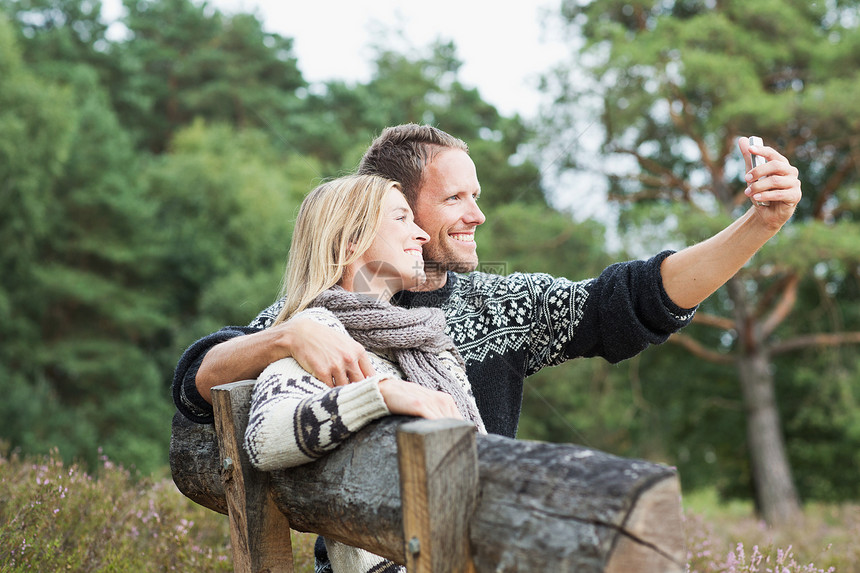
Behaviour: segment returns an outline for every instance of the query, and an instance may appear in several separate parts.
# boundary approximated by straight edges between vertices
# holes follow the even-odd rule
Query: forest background
[[[370,140],[386,126],[410,121],[435,125],[469,142],[483,188],[481,204],[488,221],[477,232],[483,271],[538,271],[578,279],[594,276],[610,263],[682,247],[711,235],[748,208],[743,193],[743,164],[735,143],[738,137],[758,133],[800,168],[805,198],[792,222],[729,284],[703,304],[694,324],[664,344],[614,367],[599,359],[573,361],[528,378],[518,438],[579,443],[621,455],[677,465],[685,493],[712,487],[724,498],[753,499],[768,522],[784,521],[805,501],[839,502],[860,499],[860,289],[860,186],[860,1],[566,1],[557,17],[569,33],[572,61],[545,73],[542,87],[554,100],[537,122],[504,116],[459,79],[456,46],[443,41],[405,53],[378,46],[373,77],[368,82],[307,84],[286,37],[267,32],[254,14],[228,14],[189,0],[126,0],[125,39],[109,39],[97,0],[0,0],[0,320],[4,333],[0,353],[0,440],[28,455],[57,450],[63,458],[95,466],[104,455],[146,475],[164,469],[173,407],[168,386],[177,358],[192,341],[226,324],[244,324],[275,299],[299,201],[319,180],[352,171]],[[605,192],[611,216],[600,222],[576,220],[575,212],[559,209],[546,181]]]

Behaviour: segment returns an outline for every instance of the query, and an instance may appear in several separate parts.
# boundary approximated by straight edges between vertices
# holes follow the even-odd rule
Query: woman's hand
[[[379,382],[379,389],[389,410],[393,414],[416,416],[431,419],[451,418],[463,419],[454,402],[453,398],[449,395],[440,391],[430,390],[417,384],[399,379],[389,378]]]

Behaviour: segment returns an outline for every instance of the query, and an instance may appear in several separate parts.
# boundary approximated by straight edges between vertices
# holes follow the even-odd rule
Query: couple
[[[690,321],[696,306],[732,276],[790,218],[801,196],[797,171],[783,156],[766,146],[751,150],[769,161],[751,170],[749,141],[742,137],[738,144],[748,166],[746,195],[769,206],[755,205],[731,225],[710,239],[678,252],[665,251],[646,261],[633,261],[610,266],[596,278],[577,282],[542,274],[517,273],[505,277],[476,272],[474,231],[485,219],[476,202],[481,190],[466,143],[432,127],[409,124],[388,128],[369,146],[357,173],[397,181],[423,232],[409,239],[423,248],[425,283],[398,293],[391,300],[400,308],[436,307],[444,312],[447,332],[464,361],[468,380],[456,412],[466,418],[470,404],[468,385],[487,431],[514,438],[520,411],[524,378],[542,368],[581,356],[601,356],[613,363],[635,355],[649,345],[661,342]],[[394,376],[381,365],[386,362],[386,351],[367,352],[364,346],[337,328],[337,323],[316,310],[278,322],[331,286],[321,282],[301,305],[290,287],[285,298],[264,311],[248,327],[227,327],[194,343],[182,356],[174,376],[174,400],[181,413],[196,422],[212,423],[209,389],[215,385],[259,376],[265,367],[289,356],[310,375],[294,373],[356,394],[355,383]],[[353,269],[363,286],[372,282],[374,268],[386,267],[385,278],[396,288],[418,283],[414,267],[408,280],[398,272],[399,263],[378,256],[376,267]],[[440,396],[407,385],[432,415],[452,415],[451,404],[439,406]],[[346,252],[325,253],[326,258],[347,261],[359,251],[359,240],[371,247],[374,238],[347,237]],[[450,359],[436,343],[420,352],[436,355],[436,364],[450,364],[448,380],[456,379],[456,353],[449,349]],[[341,425],[323,430],[326,435],[345,431]],[[291,260],[291,264],[309,268],[308,261]],[[323,257],[322,249],[304,257]],[[310,459],[308,452],[300,452],[299,459]]]
[[[392,293],[421,286],[425,279],[422,249],[430,237],[415,224],[413,215],[398,183],[373,175],[356,175],[323,183],[304,199],[296,222],[284,283],[284,303],[273,325],[292,319],[307,319],[351,337],[370,350],[367,357],[376,374],[350,384],[330,387],[303,369],[294,358],[282,358],[263,369],[254,388],[244,444],[253,465],[264,472],[302,464],[321,457],[371,421],[391,413],[430,418],[462,418],[472,422],[480,433],[485,431],[467,379],[462,358],[445,330],[445,318],[442,310],[431,308],[407,309],[389,304]],[[399,571],[398,566],[364,550],[327,540],[326,545],[334,571]]]

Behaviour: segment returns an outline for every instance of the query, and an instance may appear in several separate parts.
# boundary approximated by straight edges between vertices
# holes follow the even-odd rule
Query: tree
[[[306,98],[304,118],[297,116],[291,130],[303,134],[295,144],[298,149],[321,160],[327,173],[353,170],[372,139],[388,126],[411,122],[434,125],[466,141],[475,162],[484,191],[482,204],[500,205],[512,201],[546,205],[539,171],[531,160],[511,161],[533,134],[519,117],[507,118],[482,99],[478,91],[462,84],[458,76],[461,65],[452,42],[439,41],[423,48],[406,47],[401,52],[385,46],[377,47],[374,74],[368,83],[351,86],[339,81],[328,82]]]
[[[95,69],[101,70],[109,65],[110,56],[104,51],[109,43],[106,37],[108,26],[101,18],[102,2],[95,0],[0,0],[0,7],[16,25],[14,29],[17,35],[19,48],[23,53],[24,60],[32,65],[52,67],[61,67],[65,64],[86,64]]]
[[[703,239],[719,229],[747,205],[735,141],[741,135],[758,134],[787,155],[801,169],[805,198],[793,222],[723,289],[704,304],[695,318],[699,327],[671,338],[696,357],[733,369],[742,390],[751,476],[758,505],[768,523],[787,521],[799,510],[799,499],[793,480],[777,404],[775,372],[781,372],[781,386],[792,381],[777,361],[791,361],[791,353],[860,342],[855,309],[840,315],[857,300],[853,292],[860,252],[860,233],[852,221],[857,208],[858,172],[856,140],[860,79],[857,74],[858,2],[831,3],[784,0],[761,3],[718,1],[595,0],[563,3],[562,18],[585,42],[577,49],[579,81],[572,81],[572,66],[546,79],[557,97],[558,117],[571,118],[573,106],[588,106],[602,119],[604,163],[626,166],[608,174],[608,196],[619,205],[622,229],[629,240],[684,244]],[[814,307],[798,305],[798,296],[815,289],[817,303],[808,297],[804,301],[837,309],[838,325],[811,318],[819,314]],[[852,300],[837,299],[834,291],[851,292]],[[814,284],[833,283],[819,291]]]
[[[12,334],[0,353],[0,380],[8,400],[3,402],[4,438],[31,451],[45,451],[50,445],[59,447],[65,456],[95,461],[98,445],[126,462],[148,470],[166,436],[169,409],[163,394],[158,360],[150,353],[153,341],[165,326],[159,295],[152,290],[156,258],[153,245],[152,204],[142,197],[135,182],[137,164],[129,138],[122,132],[94,71],[87,63],[54,68],[49,79],[36,76],[24,65],[5,19],[0,27],[2,81],[0,88],[0,122],[2,195],[2,302],[4,323]]]
[[[226,124],[209,125],[199,121],[178,132],[168,153],[151,158],[140,177],[147,193],[157,204],[155,217],[161,229],[159,243],[163,249],[165,274],[161,286],[169,295],[169,313],[180,349],[195,339],[227,324],[245,324],[275,299],[290,243],[293,221],[300,201],[319,179],[318,168],[311,158],[285,155],[272,144],[267,134],[251,129],[237,130]]]
[[[263,32],[259,18],[251,14],[224,15],[207,4],[180,0],[127,1],[126,36],[110,39],[97,2],[85,0],[0,0],[10,19],[0,23],[0,259],[0,317],[13,336],[0,347],[0,385],[8,400],[2,405],[3,439],[30,452],[58,447],[64,456],[96,461],[98,445],[115,460],[147,470],[162,464],[170,408],[166,382],[179,353],[192,340],[225,324],[246,324],[277,292],[298,201],[322,179],[353,169],[372,138],[387,125],[412,121],[435,123],[468,141],[482,172],[487,210],[510,199],[532,210],[536,220],[548,213],[536,167],[527,160],[511,161],[530,134],[518,118],[505,118],[458,80],[454,46],[445,43],[405,55],[381,48],[373,80],[353,86],[335,82],[306,91],[289,39]]]
[[[241,13],[226,16],[207,3],[188,0],[131,0],[124,2],[129,14],[123,19],[130,36],[111,47],[121,73],[110,80],[112,96],[125,125],[135,133],[143,147],[155,153],[161,153],[166,149],[174,133],[199,118],[243,127],[266,128],[276,137],[291,136],[285,128],[291,113],[296,113],[299,103],[296,91],[305,86],[292,50],[292,40],[263,30],[261,20],[253,14]]]

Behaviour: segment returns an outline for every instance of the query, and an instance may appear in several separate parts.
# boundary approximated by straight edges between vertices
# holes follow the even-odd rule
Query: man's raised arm
[[[746,162],[747,170],[746,179],[748,186],[746,193],[755,203],[751,209],[718,234],[700,243],[673,254],[663,261],[661,271],[664,289],[673,302],[683,308],[692,308],[700,303],[736,274],[751,257],[791,218],[802,195],[797,169],[781,154],[767,146],[751,148],[754,153],[767,159],[767,163],[751,169],[750,146],[747,138],[740,138],[739,145]],[[757,202],[770,203],[764,206]]]

